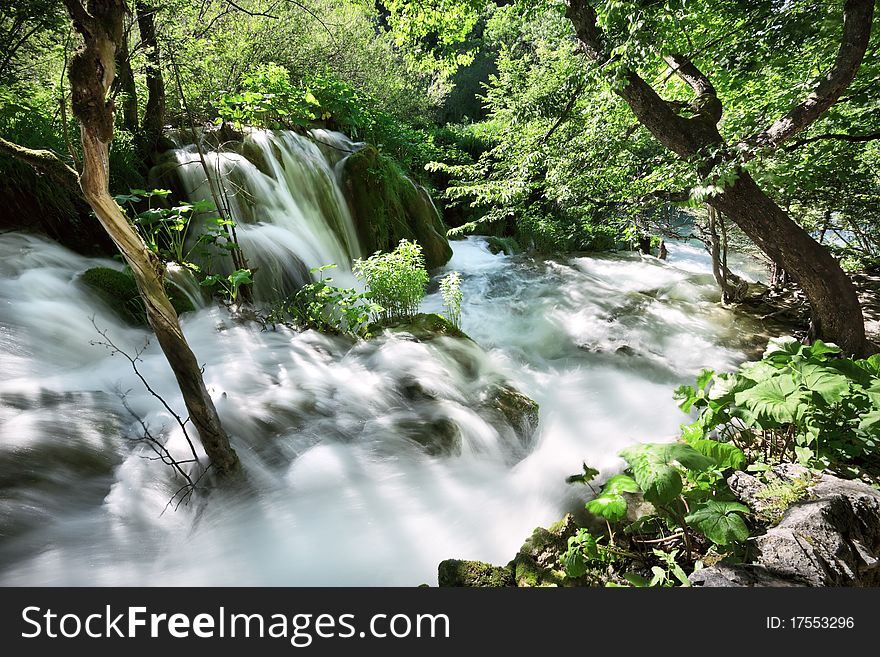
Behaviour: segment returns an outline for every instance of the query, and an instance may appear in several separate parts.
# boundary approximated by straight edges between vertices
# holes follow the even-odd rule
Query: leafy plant
[[[440,281],[440,289],[446,311],[449,319],[457,328],[461,328],[461,306],[463,297],[460,285],[461,281],[459,272],[451,272]]]
[[[289,323],[300,329],[310,328],[321,332],[348,334],[360,337],[367,337],[371,315],[382,311],[381,307],[372,302],[371,292],[360,293],[350,288],[339,288],[331,285],[332,278],[324,278],[324,272],[337,266],[334,264],[312,269],[311,273],[320,273],[320,280],[304,285],[289,299],[275,306],[267,317],[271,323]]]
[[[567,550],[559,557],[567,576],[573,578],[583,577],[591,568],[599,565],[617,563],[621,562],[626,555],[624,551],[604,543],[605,537],[598,537],[592,534],[587,530],[582,528],[567,540]]]
[[[373,301],[379,306],[373,310],[375,317],[387,320],[412,317],[418,312],[419,305],[425,294],[427,283],[429,278],[421,246],[416,242],[403,239],[392,253],[377,253],[365,260],[359,259],[353,263],[353,271],[369,288]]]
[[[200,283],[201,286],[212,288],[219,291],[221,297],[233,304],[237,302],[241,286],[245,285],[249,285],[253,283],[252,271],[248,269],[239,269],[226,276],[220,275],[210,275],[204,278]]]
[[[716,374],[710,370],[703,371],[695,386],[682,386],[675,391],[683,411],[698,410],[696,422],[683,428],[683,437],[690,443],[714,438],[717,445],[730,445],[745,451],[750,461],[778,462],[791,460],[814,468],[841,467],[865,459],[875,451],[880,435],[880,355],[864,360],[841,359],[838,346],[818,341],[809,346],[802,345],[792,337],[771,340],[761,361],[744,363],[737,372]]]

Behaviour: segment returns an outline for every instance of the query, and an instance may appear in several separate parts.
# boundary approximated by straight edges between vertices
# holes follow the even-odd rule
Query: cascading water
[[[226,149],[205,151],[203,167],[196,145],[189,145],[176,150],[177,174],[190,200],[215,201],[205,170],[211,178],[219,203],[237,223],[236,232],[243,252],[255,274],[254,292],[257,299],[268,300],[295,289],[312,278],[308,270],[330,264],[337,264],[336,284],[346,287],[357,285],[350,271],[350,262],[361,254],[353,221],[339,185],[335,165],[360,147],[340,133],[317,129],[308,137],[290,131],[278,132],[251,129],[240,146],[241,153]]]
[[[535,526],[549,524],[577,505],[582,491],[563,482],[584,461],[608,474],[621,466],[616,451],[633,441],[670,439],[684,419],[671,396],[672,387],[691,380],[701,367],[733,368],[755,344],[759,327],[719,306],[706,255],[685,244],[670,245],[669,263],[632,254],[540,260],[491,254],[480,237],[455,243],[451,268],[463,274],[463,328],[478,344],[446,337],[420,343],[396,334],[360,343],[310,332],[270,331],[234,319],[224,308],[206,307],[182,316],[183,330],[205,370],[206,382],[256,492],[250,497],[218,490],[175,511],[165,506],[180,484],[137,440],[143,429],[126,405],[177,455],[187,455],[187,445],[173,418],[144,388],[125,359],[104,347],[92,321],[120,348],[133,355],[150,338],[147,331],[124,324],[76,280],[86,268],[113,262],[80,257],[43,238],[7,233],[0,240],[0,584],[139,585],[413,585],[436,582],[437,562],[450,556],[506,563]],[[333,161],[297,139],[267,134],[255,137],[275,173],[268,175],[230,155],[214,161],[232,180],[242,170],[263,222],[244,226],[250,257],[284,260],[289,250],[310,267],[349,256],[345,239],[319,221],[315,197],[299,196],[293,177],[316,161],[310,180],[331,181]],[[524,446],[509,427],[482,411],[478,401],[488,388],[506,380],[541,404],[541,420],[531,444]],[[139,369],[152,387],[176,409],[184,408],[175,380],[156,344],[150,343],[140,356]],[[418,439],[453,428],[459,448],[435,454]],[[424,300],[424,310],[439,311],[443,303],[436,292]]]

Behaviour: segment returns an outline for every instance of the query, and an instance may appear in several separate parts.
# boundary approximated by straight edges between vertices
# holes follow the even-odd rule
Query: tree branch
[[[864,135],[853,135],[838,133],[826,133],[807,138],[797,139],[782,149],[786,151],[791,151],[807,144],[823,140],[837,140],[852,143],[859,143],[880,140],[880,132]]]
[[[696,113],[710,119],[717,124],[722,115],[722,104],[718,98],[716,90],[706,75],[697,68],[689,58],[679,54],[671,54],[664,57],[664,59],[674,73],[692,88],[696,96],[692,106]]]
[[[703,115],[690,119],[681,116],[642,78],[635,71],[627,71],[625,75],[625,84],[614,91],[625,100],[639,121],[667,148],[682,157],[690,157],[699,152],[709,143],[722,143],[714,121],[706,121]],[[567,16],[574,26],[581,51],[594,61],[601,64],[607,60],[603,34],[598,26],[596,12],[587,0],[565,0]]]
[[[834,64],[829,72],[818,84],[806,99],[763,131],[742,141],[737,147],[750,153],[759,148],[776,147],[814,122],[834,104],[851,83],[859,69],[868,46],[871,30],[875,0],[846,0],[843,15],[843,34],[840,47]]]
[[[53,151],[30,149],[8,141],[0,137],[0,153],[10,156],[29,165],[39,173],[46,175],[55,182],[74,192],[77,196],[81,195],[79,176],[76,171],[60,159]]]

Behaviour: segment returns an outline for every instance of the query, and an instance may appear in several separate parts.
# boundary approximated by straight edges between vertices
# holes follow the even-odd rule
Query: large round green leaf
[[[733,502],[723,502],[715,500],[708,500],[705,504],[686,516],[686,521],[700,531],[712,542],[722,546],[747,539],[749,532],[744,520],[740,514],[749,512],[748,506]]]
[[[762,381],[750,389],[737,393],[735,397],[736,404],[744,407],[761,417],[769,419],[781,424],[794,422],[799,404],[805,400],[805,395],[801,392],[789,373],[783,373],[769,379]]]
[[[800,375],[803,385],[810,390],[818,394],[829,404],[837,404],[849,391],[849,384],[847,378],[832,368],[822,365],[806,363],[800,366],[796,370]]]

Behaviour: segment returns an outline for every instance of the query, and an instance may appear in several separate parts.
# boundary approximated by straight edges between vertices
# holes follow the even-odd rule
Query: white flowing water
[[[336,165],[362,145],[350,141],[344,134],[323,130],[312,130],[311,138],[289,131],[274,132],[254,129],[247,133],[241,153],[227,149],[204,151],[204,167],[195,144],[179,148],[174,152],[178,163],[177,174],[190,200],[218,201],[237,222],[236,231],[241,248],[251,268],[256,270],[254,290],[256,300],[269,300],[290,292],[311,279],[309,269],[335,264],[340,268],[333,275],[335,284],[344,287],[357,286],[348,266],[353,259],[362,256],[352,219],[340,186]],[[209,174],[219,198],[215,199],[208,181]],[[229,263],[225,260],[219,264],[225,265],[228,273]]]
[[[184,331],[205,370],[206,381],[256,492],[248,497],[216,491],[187,505],[164,511],[179,482],[136,441],[141,427],[120,403],[120,393],[157,436],[167,432],[171,452],[185,456],[185,444],[172,418],[144,389],[125,360],[101,346],[91,318],[120,347],[133,354],[149,338],[146,331],[124,325],[76,282],[83,269],[110,261],[88,260],[40,238],[6,233],[0,241],[0,585],[413,585],[436,582],[437,562],[454,556],[506,564],[535,526],[548,524],[580,505],[584,490],[563,483],[585,461],[607,474],[620,467],[617,451],[633,441],[670,439],[685,419],[672,400],[672,389],[706,366],[729,368],[744,359],[756,327],[719,306],[706,257],[690,245],[671,245],[668,263],[631,254],[547,260],[492,255],[479,237],[456,243],[449,267],[463,273],[463,327],[479,345],[444,338],[422,343],[391,336],[359,344],[310,332],[268,331],[232,320],[224,309],[206,308],[183,316]],[[525,451],[507,428],[481,414],[475,403],[488,384],[507,379],[541,404],[541,421],[531,447]],[[430,455],[411,437],[439,418],[456,423],[462,437],[460,455]],[[153,342],[141,355],[140,369],[155,390],[179,410],[183,407],[172,373]],[[441,301],[435,292],[424,301],[425,310],[440,310]]]

